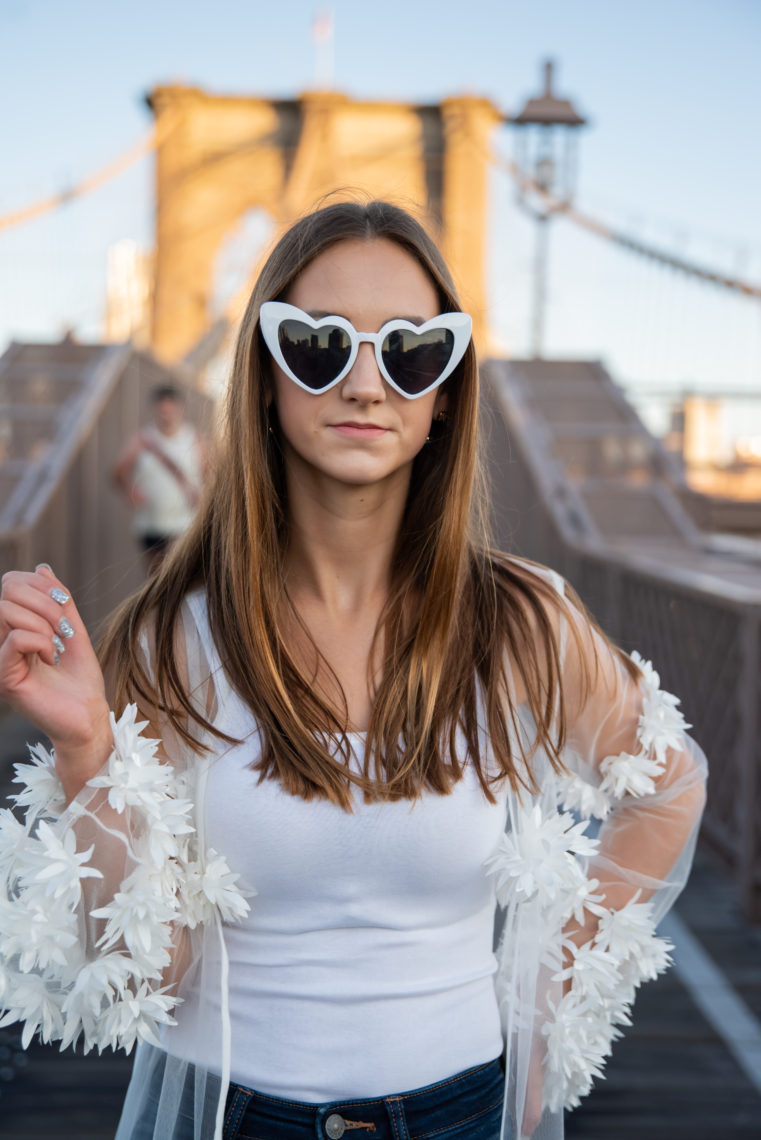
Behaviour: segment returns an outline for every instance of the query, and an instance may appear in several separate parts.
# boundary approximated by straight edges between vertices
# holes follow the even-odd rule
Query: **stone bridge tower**
[[[488,99],[469,96],[453,97],[432,105],[356,101],[338,92],[309,92],[294,100],[218,96],[180,85],[154,89],[148,98],[157,125],[157,229],[152,344],[158,356],[168,362],[178,361],[198,343],[209,326],[212,283],[216,253],[247,212],[259,208],[269,213],[278,231],[333,190],[364,191],[416,210],[442,248],[454,274],[464,307],[473,315],[476,340],[483,347],[487,337],[486,281],[487,199],[490,134],[503,116]]]

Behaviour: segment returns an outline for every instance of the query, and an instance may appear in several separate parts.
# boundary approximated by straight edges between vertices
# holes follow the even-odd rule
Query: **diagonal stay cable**
[[[0,216],[0,231],[10,229],[50,213],[71,201],[93,191],[119,175],[132,164],[159,146],[174,125],[174,120],[170,117],[157,127],[153,127],[140,139],[116,158],[89,176],[57,193],[40,200],[22,209]]]
[[[524,193],[531,192],[542,202],[542,211],[526,203],[526,210],[534,216],[542,212],[557,214],[568,219],[577,225],[625,249],[694,278],[752,298],[761,299],[761,285],[738,278],[699,264],[652,245],[612,227],[572,207],[570,203],[551,194],[523,173],[513,160],[484,151],[493,165],[506,171]]]

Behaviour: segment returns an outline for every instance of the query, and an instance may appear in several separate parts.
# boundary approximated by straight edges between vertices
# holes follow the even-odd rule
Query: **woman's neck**
[[[286,561],[286,577],[289,594],[297,606],[302,602],[323,607],[329,613],[345,617],[369,607],[381,609],[388,592],[392,560],[408,492],[410,469],[399,470],[387,479],[367,486],[348,486],[300,469],[295,465],[288,470],[288,491],[290,538]]]

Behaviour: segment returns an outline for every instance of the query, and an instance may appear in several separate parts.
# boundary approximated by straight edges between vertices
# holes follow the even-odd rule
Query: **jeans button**
[[[330,1140],[339,1140],[344,1134],[346,1126],[342,1117],[337,1114],[332,1114],[325,1120],[325,1131]]]

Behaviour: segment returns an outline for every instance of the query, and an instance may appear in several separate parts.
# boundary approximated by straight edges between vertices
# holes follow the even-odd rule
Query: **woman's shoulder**
[[[180,622],[186,647],[197,644],[211,667],[218,666],[218,654],[213,636],[208,595],[204,585],[194,587],[185,594],[179,610]]]
[[[182,680],[185,688],[190,689],[198,685],[203,676],[212,672],[211,664],[217,660],[210,625],[208,600],[205,588],[201,585],[189,589],[173,608],[174,612],[171,618],[168,610],[156,605],[148,606],[136,626],[138,656],[153,679],[157,672],[165,672],[167,658],[171,659],[173,670]]]
[[[565,590],[565,580],[559,572],[550,567],[527,558],[499,551],[494,553],[495,559],[529,581],[538,580],[552,586],[555,591],[563,597]]]
[[[152,658],[157,638],[161,638],[161,632],[171,628],[173,642],[181,646],[185,641],[202,633],[209,624],[206,590],[202,586],[192,588],[171,607],[172,615],[169,619],[170,608],[162,606],[161,602],[152,600],[146,605],[140,603],[139,594],[129,600],[118,614],[123,623],[136,630],[138,642],[144,652],[148,649]]]
[[[496,581],[502,580],[502,591],[506,614],[520,612],[518,624],[512,626],[515,631],[522,625],[521,641],[524,648],[532,647],[537,652],[537,661],[548,663],[552,656],[557,665],[576,666],[581,675],[595,675],[600,657],[615,650],[571,584],[555,568],[512,554],[494,552],[492,556]]]
[[[197,585],[189,590],[184,596],[181,605],[181,611],[191,619],[196,628],[204,628],[209,626],[209,607],[207,591],[204,585]]]
[[[526,558],[492,549],[488,555],[495,579],[511,603],[522,604],[529,615],[539,606],[552,618],[565,610],[568,597],[568,588],[564,577],[553,568]]]

